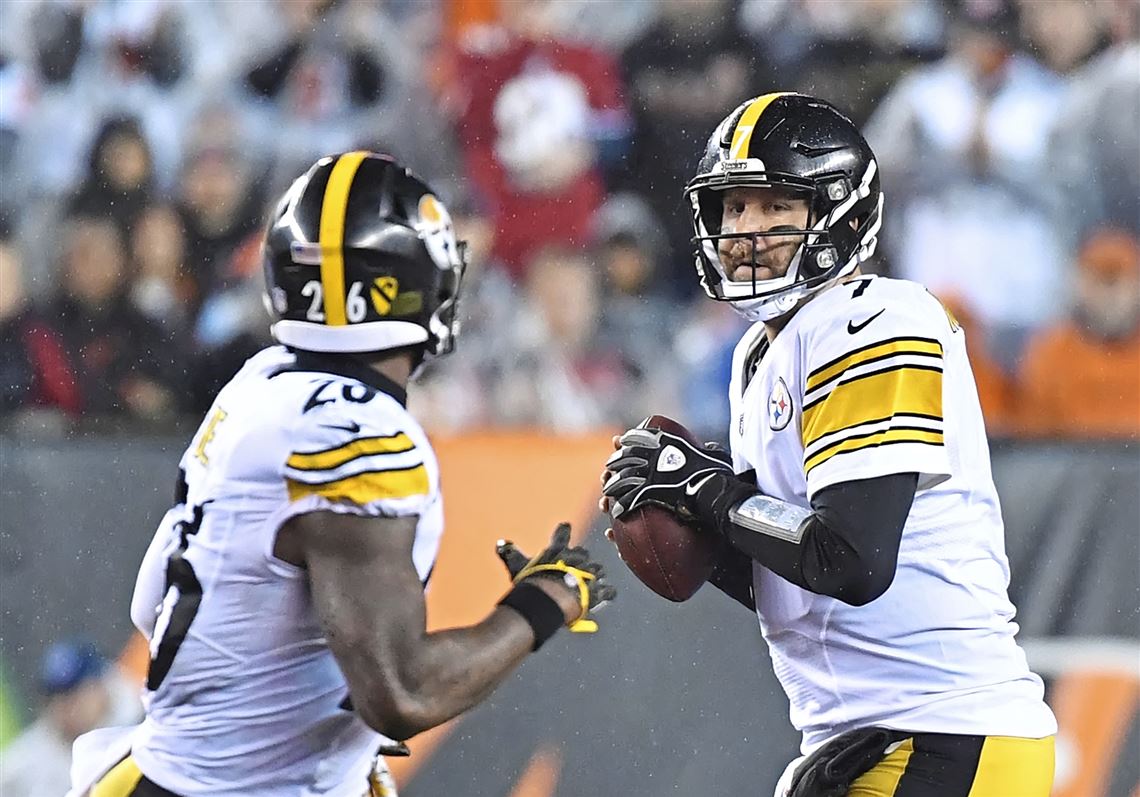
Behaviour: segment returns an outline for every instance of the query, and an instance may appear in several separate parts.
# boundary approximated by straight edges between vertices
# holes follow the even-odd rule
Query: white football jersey
[[[164,517],[139,572],[131,616],[152,645],[145,720],[133,737],[132,755],[145,776],[182,795],[291,797],[364,794],[371,762],[383,740],[349,709],[347,684],[325,640],[311,600],[306,573],[272,555],[278,529],[293,515],[323,510],[372,516],[419,516],[412,558],[425,585],[438,552],[443,523],[437,459],[423,430],[405,409],[400,387],[366,368],[352,369],[315,355],[296,356],[280,346],[256,354],[220,393],[181,460],[183,483],[176,506]]]
[[[803,307],[769,345],[761,322],[751,327],[735,350],[731,386],[731,447],[737,472],[755,469],[757,487],[765,494],[809,509],[811,497],[831,484],[908,472],[919,473],[917,493],[903,531],[894,581],[884,595],[861,608],[799,588],[762,566],[753,565],[757,612],[777,675],[790,699],[792,723],[802,731],[805,754],[836,734],[867,724],[919,732],[1044,737],[1057,731],[1052,713],[1043,701],[1043,686],[1015,641],[1014,608],[1007,596],[1009,573],[1000,508],[991,474],[987,438],[962,332],[954,318],[919,284],[867,275],[823,291]]]

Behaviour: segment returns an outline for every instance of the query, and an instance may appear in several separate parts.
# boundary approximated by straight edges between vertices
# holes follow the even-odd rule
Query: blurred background
[[[605,546],[591,502],[611,431],[657,411],[713,439],[726,436],[729,357],[745,323],[700,291],[689,251],[690,222],[680,194],[714,125],[745,98],[775,90],[799,90],[832,100],[864,128],[882,167],[887,216],[874,272],[921,281],[953,309],[966,329],[1005,513],[1023,640],[1061,719],[1057,796],[1130,797],[1140,794],[1140,176],[1140,5],[1134,0],[0,0],[0,767],[2,797],[62,795],[70,740],[88,728],[137,715],[136,682],[147,658],[126,616],[135,571],[174,486],[177,458],[216,391],[268,339],[258,242],[268,202],[318,156],[362,147],[391,153],[436,186],[472,249],[457,353],[434,366],[412,390],[411,407],[437,441],[448,488],[448,534],[428,608],[433,626],[476,620],[505,588],[489,551],[498,536],[539,540],[566,517],[595,545]],[[797,745],[753,617],[708,589],[680,608],[655,598],[611,561],[623,591],[597,640],[556,640],[486,705],[414,744],[415,755],[395,766],[408,795],[767,795]],[[507,472],[529,485],[521,502]]]

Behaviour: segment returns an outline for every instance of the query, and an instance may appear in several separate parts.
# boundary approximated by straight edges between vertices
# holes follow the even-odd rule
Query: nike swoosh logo
[[[355,422],[352,422],[346,425],[322,424],[320,425],[326,428],[346,431],[354,434],[360,432],[361,428],[359,424]]]
[[[818,147],[807,144],[797,139],[790,144],[792,149],[808,157],[816,157],[847,148],[848,145],[843,144]]]
[[[704,485],[717,474],[711,473],[695,483],[686,484],[685,489],[685,494],[690,497],[695,496]]]
[[[853,335],[859,332],[872,322],[885,311],[885,307],[879,311],[859,324],[849,321],[847,327],[848,333]]]

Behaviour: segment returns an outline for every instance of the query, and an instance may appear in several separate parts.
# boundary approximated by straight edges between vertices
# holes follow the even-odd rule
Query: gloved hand
[[[831,740],[802,761],[796,768],[787,791],[788,797],[842,797],[847,794],[852,783],[879,763],[891,746],[908,738],[908,733],[877,727],[868,727],[851,730]]]
[[[536,556],[529,558],[510,541],[500,540],[497,545],[497,553],[507,569],[513,583],[518,584],[527,579],[553,579],[561,582],[577,596],[581,609],[579,617],[568,624],[570,631],[578,633],[594,633],[598,624],[588,615],[616,597],[616,589],[607,581],[602,565],[592,559],[590,553],[582,546],[570,547],[571,526],[567,523],[559,523],[552,536],[550,545]]]
[[[715,499],[729,483],[737,482],[728,453],[713,444],[698,446],[681,437],[658,429],[638,427],[627,431],[617,439],[618,448],[606,463],[608,478],[603,487],[603,503],[608,500],[611,516],[617,519],[645,505],[655,505],[666,509],[687,522],[695,522],[699,525],[716,525],[710,514]]]

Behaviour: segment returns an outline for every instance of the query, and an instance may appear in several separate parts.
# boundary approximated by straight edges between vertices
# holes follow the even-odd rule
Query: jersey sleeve
[[[338,401],[335,406],[320,407],[304,416],[295,431],[283,472],[292,514],[323,510],[374,516],[406,516],[423,514],[434,500],[438,476],[433,452],[415,421],[401,407],[383,411],[371,406]]]
[[[943,335],[947,317],[933,297],[926,295],[911,303],[850,302],[851,313],[836,315],[805,342],[803,396],[801,428],[805,470],[809,497],[828,485],[911,471],[919,474],[919,490],[934,485],[951,475],[944,437],[943,396]],[[849,318],[865,320],[881,310],[881,316],[850,331]]]

